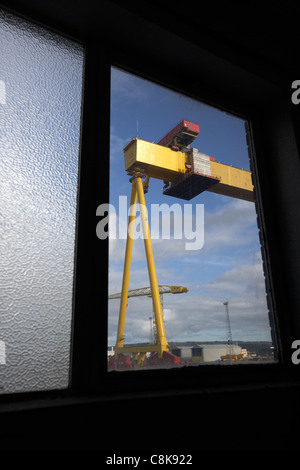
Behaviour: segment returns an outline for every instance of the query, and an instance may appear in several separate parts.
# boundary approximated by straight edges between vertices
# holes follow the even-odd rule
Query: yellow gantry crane
[[[147,192],[150,178],[156,178],[164,181],[163,194],[188,200],[206,190],[220,194],[254,202],[253,186],[251,172],[216,162],[213,157],[203,154],[194,148],[190,149],[190,145],[199,134],[199,125],[186,121],[182,121],[156,144],[145,141],[137,138],[133,140],[124,148],[125,168],[130,177],[131,187],[130,206],[122,285],[117,336],[115,350],[115,356],[111,359],[116,363],[120,354],[130,354],[140,363],[145,357],[147,352],[154,353],[160,362],[178,364],[177,358],[169,353],[169,345],[166,338],[160,299],[160,293],[156,273],[144,193]],[[127,303],[133,243],[134,227],[137,200],[139,201],[140,213],[150,284],[156,328],[156,345],[141,345],[132,347],[124,345],[124,335]]]

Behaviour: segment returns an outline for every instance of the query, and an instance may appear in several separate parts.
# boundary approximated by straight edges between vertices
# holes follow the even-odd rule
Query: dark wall
[[[264,229],[268,237],[268,263],[272,273],[272,285],[278,313],[276,322],[281,331],[279,340],[281,368],[249,373],[219,374],[214,368],[197,378],[189,371],[176,376],[161,372],[151,381],[143,375],[130,378],[126,375],[105,390],[98,367],[105,367],[106,331],[97,314],[91,317],[95,327],[91,329],[86,316],[80,314],[88,300],[90,309],[102,306],[107,286],[101,282],[107,263],[107,246],[100,249],[91,242],[89,234],[83,234],[79,243],[77,281],[78,294],[75,312],[72,389],[72,393],[4,398],[1,405],[0,448],[15,449],[79,449],[84,448],[115,452],[128,449],[194,451],[202,450],[291,449],[296,445],[299,419],[299,375],[297,367],[291,364],[291,339],[298,339],[300,303],[298,284],[300,264],[298,236],[299,230],[299,109],[290,102],[291,82],[300,78],[299,67],[297,63],[299,36],[299,6],[291,2],[275,3],[268,12],[225,4],[214,6],[210,11],[201,7],[197,13],[186,4],[176,7],[170,2],[128,2],[100,2],[57,0],[42,2],[28,0],[3,2],[3,6],[95,46],[103,60],[102,65],[91,57],[85,83],[93,89],[98,79],[107,87],[109,64],[126,64],[126,68],[208,102],[219,104],[225,109],[251,113],[255,121],[253,131],[258,153],[265,156],[258,164],[262,202],[265,210]],[[82,171],[82,209],[82,217],[79,222],[79,232],[83,233],[86,226],[94,227],[94,208],[108,197],[108,184],[95,175],[93,187],[89,187],[89,176],[95,167],[99,170],[101,164],[92,156]],[[109,141],[99,142],[96,125],[109,131],[109,112],[97,114],[97,102],[109,105],[109,96],[93,96],[87,90],[85,99],[91,113],[83,122],[84,155],[107,153]],[[102,260],[103,272],[90,270],[88,263],[91,258]],[[94,278],[98,281],[97,296],[93,291]],[[286,152],[288,165],[281,159]],[[103,170],[107,181],[108,166]],[[89,139],[92,128],[95,138]]]
[[[195,459],[199,456],[199,451],[210,450],[280,450],[297,448],[299,420],[299,387],[291,387],[287,389],[255,389],[215,393],[209,392],[179,395],[175,393],[171,396],[138,398],[129,397],[122,400],[108,400],[98,403],[77,404],[11,413],[1,416],[1,449],[71,449],[76,450],[91,449],[101,451],[101,455],[109,455],[113,452],[125,455],[128,450],[156,452],[180,452],[185,451],[193,454]]]

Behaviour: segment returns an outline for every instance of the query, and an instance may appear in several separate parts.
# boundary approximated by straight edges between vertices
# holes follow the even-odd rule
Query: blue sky
[[[204,244],[201,250],[188,251],[184,248],[186,240],[168,240],[156,239],[152,242],[159,284],[182,285],[190,289],[187,294],[176,295],[164,294],[163,303],[167,341],[227,341],[224,301],[229,301],[229,308],[233,340],[270,340],[270,330],[254,203],[205,192],[191,200],[194,217],[196,204],[204,204]],[[125,170],[123,148],[137,135],[137,117],[138,119],[138,138],[156,143],[170,130],[183,119],[199,124],[201,132],[191,146],[223,163],[249,170],[249,160],[247,148],[244,121],[234,116],[117,69],[112,68],[111,106],[110,175],[110,203],[114,205],[119,218],[119,196],[127,196],[129,206],[130,188],[129,178]],[[125,335],[125,342],[148,342],[150,337],[150,325],[149,318],[152,314],[151,298],[141,297],[128,299]],[[109,293],[120,292],[126,240],[110,240],[109,276]],[[130,282],[130,289],[149,286],[143,241],[139,239],[134,242]],[[188,202],[162,195],[163,181],[151,179],[146,201],[149,213],[152,204],[183,204]],[[119,300],[109,300],[109,323],[108,338],[109,344],[115,344],[119,304]],[[120,214],[120,218],[125,223],[124,216]]]

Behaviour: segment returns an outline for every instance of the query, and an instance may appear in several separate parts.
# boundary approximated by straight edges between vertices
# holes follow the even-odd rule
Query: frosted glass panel
[[[78,164],[83,66],[84,51],[83,46],[5,12],[0,12],[0,393],[21,392],[68,387],[73,285]]]

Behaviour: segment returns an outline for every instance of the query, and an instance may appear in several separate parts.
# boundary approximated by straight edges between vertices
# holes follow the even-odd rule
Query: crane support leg
[[[161,358],[164,351],[169,351],[169,346],[165,334],[162,312],[159,290],[158,286],[151,240],[147,210],[145,200],[143,184],[141,177],[134,178],[135,179],[140,207],[140,211],[144,241],[149,277],[152,295],[153,303],[157,332],[157,343],[160,347],[158,353]]]
[[[134,353],[134,348],[128,348],[124,347],[124,337],[126,313],[128,293],[134,233],[134,224],[136,213],[136,208],[137,196],[139,201],[140,212],[144,241],[152,297],[157,333],[157,344],[152,346],[148,351],[157,351],[159,358],[163,357],[163,353],[169,351],[169,346],[166,338],[163,320],[161,303],[152,248],[152,244],[151,239],[144,193],[144,186],[141,176],[133,176],[132,183],[130,203],[130,208],[125,256],[123,274],[122,288],[120,305],[116,347],[115,353],[117,355],[122,352]]]
[[[137,194],[136,186],[133,180],[132,185],[130,203],[130,213],[128,221],[128,226],[126,246],[124,265],[121,297],[119,315],[119,319],[117,335],[116,348],[116,354],[118,349],[119,348],[123,348],[124,344],[124,338],[125,324],[127,303],[129,283],[131,262],[132,254],[133,240],[134,230],[134,223],[136,214],[136,210]]]

